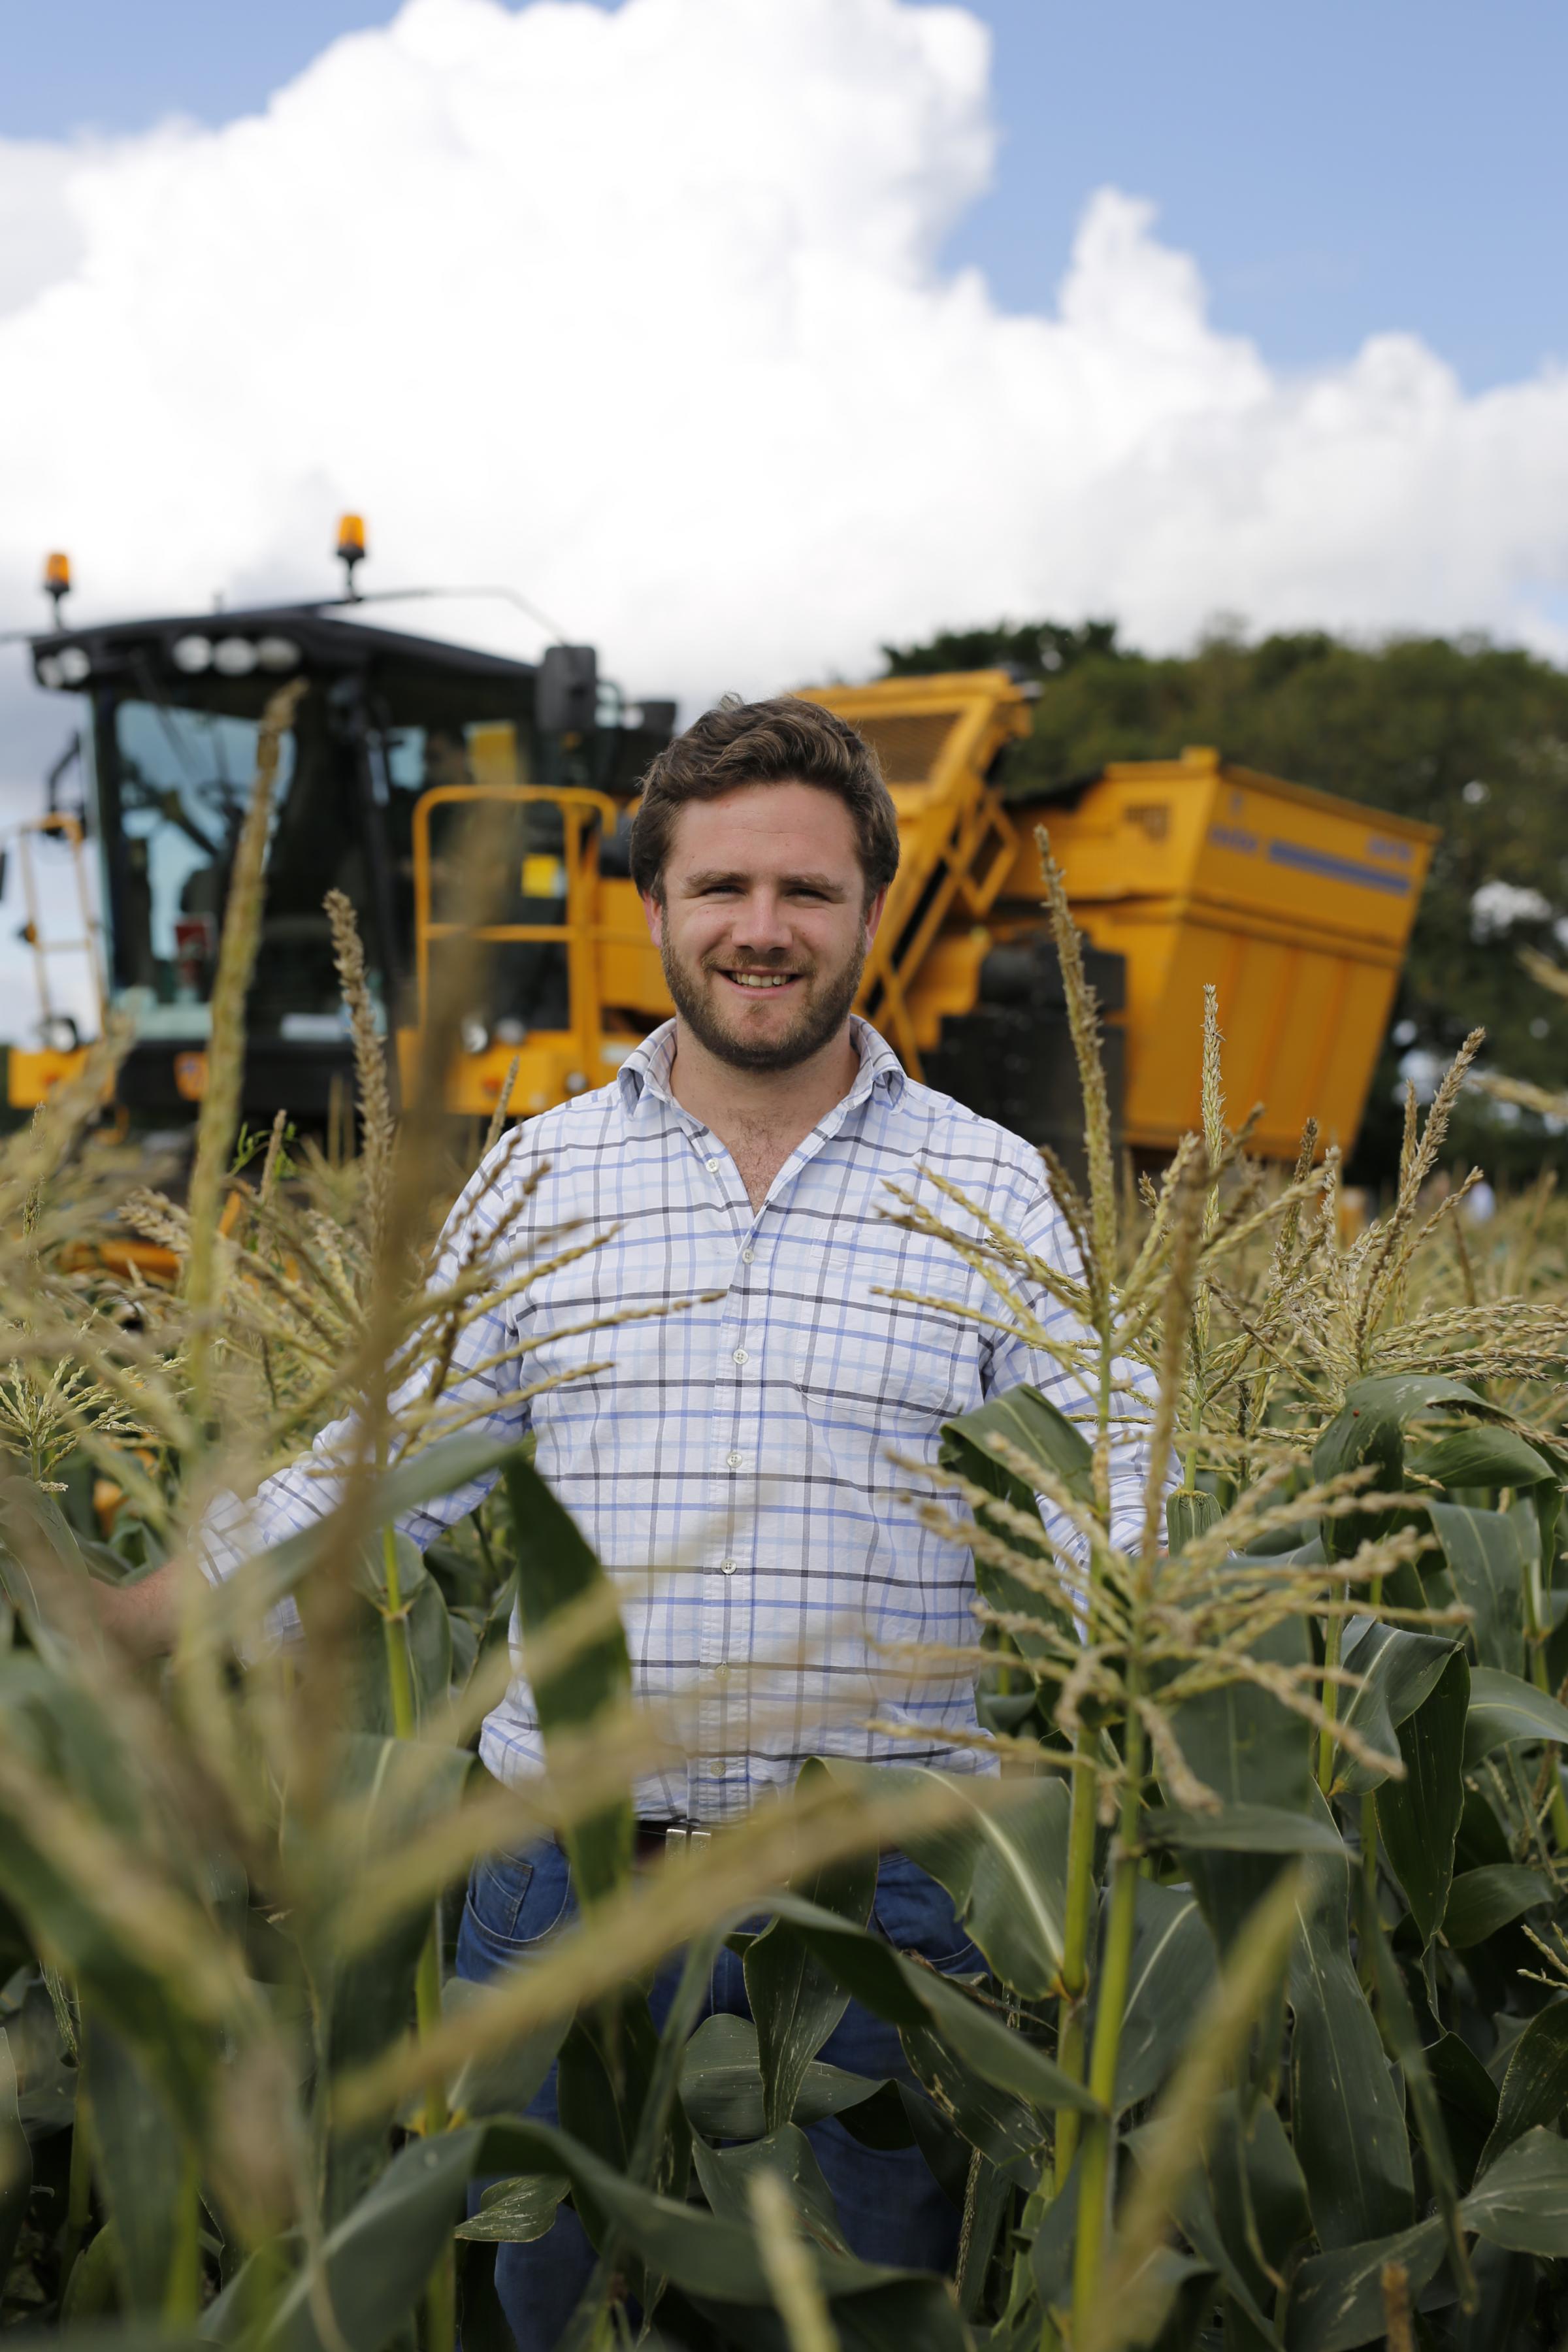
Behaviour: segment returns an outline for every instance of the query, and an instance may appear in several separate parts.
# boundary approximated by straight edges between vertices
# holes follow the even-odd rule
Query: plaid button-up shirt
[[[638,1787],[641,1816],[707,1822],[733,1815],[814,1753],[984,1769],[985,1754],[952,1738],[975,1733],[972,1669],[941,1654],[975,1643],[973,1568],[967,1549],[922,1523],[943,1423],[1019,1381],[1033,1381],[1071,1415],[1089,1402],[1054,1360],[974,1320],[997,1303],[955,1251],[889,1222],[892,1182],[963,1223],[923,1173],[947,1178],[1041,1257],[1067,1266],[1072,1246],[1047,1189],[1038,1154],[1016,1136],[907,1077],[889,1046],[858,1019],[856,1082],[789,1156],[756,1209],[725,1146],[672,1097],[673,1022],[633,1050],[611,1084],[533,1119],[479,1171],[452,1213],[444,1253],[448,1275],[475,1234],[494,1232],[531,1180],[536,1187],[504,1244],[513,1272],[547,1256],[563,1226],[614,1231],[605,1244],[544,1273],[472,1325],[462,1339],[452,1391],[479,1432],[536,1433],[538,1468],[618,1578],[637,1691],[677,1703],[692,1759]],[[321,1475],[350,1436],[346,1422],[322,1433],[315,1455],[262,1486],[247,1536],[274,1542],[329,1507],[334,1481]],[[539,1769],[543,1744],[521,1675],[483,1726],[481,1758],[504,1780]],[[1114,1517],[1124,1540],[1137,1526],[1146,1457],[1131,1431],[1114,1457]],[[423,1547],[482,1497],[474,1485],[413,1516],[406,1529]],[[595,1318],[695,1299],[677,1312],[584,1331]],[[219,1573],[239,1554],[212,1528],[208,1557]],[[1047,1329],[1068,1319],[1044,1294],[1030,1302]],[[889,1292],[917,1292],[959,1309],[910,1304]],[[558,1375],[563,1381],[525,1402],[518,1391]],[[528,1355],[494,1364],[524,1339]]]

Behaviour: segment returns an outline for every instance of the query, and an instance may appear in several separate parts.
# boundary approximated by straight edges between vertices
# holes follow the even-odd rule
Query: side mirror
[[[545,650],[535,679],[534,711],[536,728],[545,735],[588,734],[595,725],[598,684],[596,653],[593,646],[553,645]]]

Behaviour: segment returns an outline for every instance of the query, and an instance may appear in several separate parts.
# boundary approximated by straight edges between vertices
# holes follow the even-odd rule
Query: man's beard
[[[693,968],[677,957],[668,933],[661,944],[661,961],[667,984],[679,1013],[696,1040],[717,1059],[732,1067],[752,1071],[784,1071],[799,1066],[819,1051],[841,1028],[854,1003],[869,944],[863,925],[855,953],[837,972],[826,981],[815,972],[804,994],[795,1024],[782,1034],[752,1042],[726,1027],[712,995],[704,992],[698,972],[719,971],[716,963]],[[759,961],[746,968],[760,971],[770,968]]]

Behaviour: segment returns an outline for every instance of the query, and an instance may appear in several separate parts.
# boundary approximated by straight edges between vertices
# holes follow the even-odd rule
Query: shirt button
[[[733,1352],[733,1360],[737,1366],[742,1366],[749,1360],[747,1349],[742,1347],[736,1349]]]
[[[741,1452],[732,1450],[727,1455],[726,1459],[728,1467],[733,1470],[739,1469],[742,1465],[742,1457]]]
[[[720,1662],[712,1669],[713,1678],[718,1681],[727,1680],[731,1670],[728,1662]]]
[[[755,1256],[755,1250],[751,1247],[747,1247],[742,1251],[742,1262],[748,1265],[753,1263]]]
[[[727,1765],[722,1759],[712,1759],[707,1767],[709,1777],[714,1780],[721,1780],[726,1776]]]
[[[720,1570],[722,1574],[728,1576],[732,1575],[737,1572],[739,1562],[735,1558],[726,1558],[720,1562]]]
[[[717,1172],[721,1165],[718,1157],[710,1157],[705,1161],[705,1166],[710,1172]]]

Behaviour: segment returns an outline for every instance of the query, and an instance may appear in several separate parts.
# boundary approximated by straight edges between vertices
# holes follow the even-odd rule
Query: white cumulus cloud
[[[1088,191],[1070,268],[1049,315],[1005,315],[978,273],[942,268],[943,236],[987,184],[994,155],[985,31],[964,9],[881,0],[631,0],[612,15],[584,0],[411,0],[388,26],[336,41],[258,114],[213,131],[177,122],[112,144],[0,144],[0,622],[31,618],[42,550],[71,549],[82,618],[330,587],[326,539],[341,506],[369,515],[375,582],[510,582],[587,638],[634,692],[757,689],[873,664],[879,641],[999,615],[1114,614],[1135,642],[1172,646],[1220,609],[1263,625],[1486,627],[1554,649],[1568,646],[1568,378],[1557,371],[1469,398],[1439,357],[1408,336],[1379,336],[1336,367],[1289,377],[1208,322],[1198,262],[1161,244],[1152,204],[1113,190]],[[0,652],[0,784],[18,785],[60,726]],[[539,642],[506,607],[453,609],[445,625],[524,653]]]

